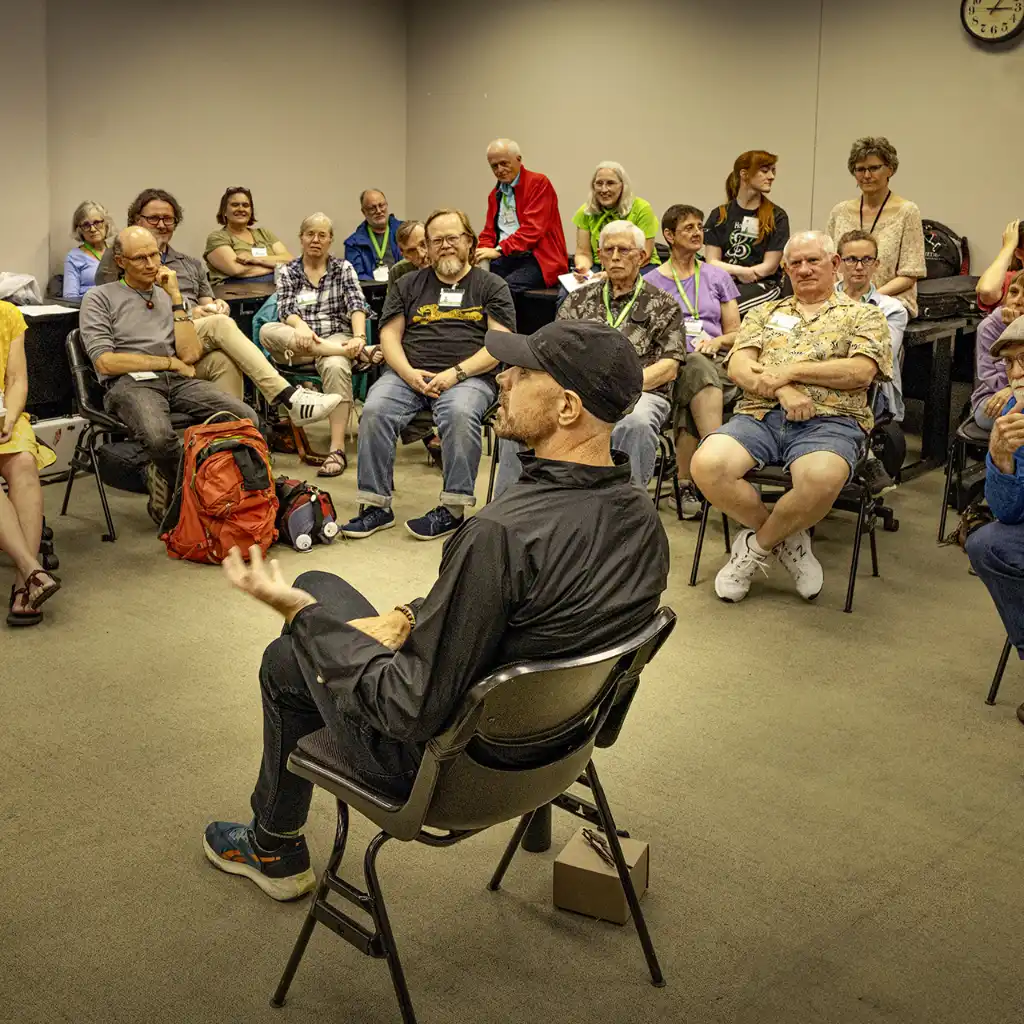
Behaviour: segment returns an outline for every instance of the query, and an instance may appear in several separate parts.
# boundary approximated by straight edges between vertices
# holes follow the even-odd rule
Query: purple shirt
[[[1008,385],[1008,378],[1003,360],[993,358],[990,353],[992,346],[1006,328],[1001,317],[1001,309],[997,308],[982,320],[977,329],[976,336],[976,376],[978,383],[971,397],[971,408],[976,411],[981,404],[995,393]]]
[[[722,303],[738,299],[739,291],[730,274],[720,268],[704,263],[700,263],[700,284],[697,308],[698,317],[703,321],[703,330],[710,337],[719,337],[723,334],[721,307]],[[681,298],[673,276],[670,261],[666,262],[646,275],[645,280],[670,295],[680,305],[684,318],[692,317],[689,306]],[[681,278],[681,283],[690,305],[694,305],[695,275],[688,278]],[[693,342],[687,336],[687,351],[693,351]]]

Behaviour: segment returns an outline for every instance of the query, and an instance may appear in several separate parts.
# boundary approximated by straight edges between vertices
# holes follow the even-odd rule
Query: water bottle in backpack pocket
[[[307,482],[282,476],[276,479],[275,486],[279,504],[277,527],[281,539],[300,551],[310,550],[314,543],[330,544],[339,533],[334,506],[330,494]]]

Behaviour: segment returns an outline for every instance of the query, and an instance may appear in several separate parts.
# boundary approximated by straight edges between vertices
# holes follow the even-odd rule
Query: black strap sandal
[[[7,626],[16,627],[33,626],[39,624],[43,618],[42,612],[36,610],[24,611],[15,611],[14,606],[19,597],[23,594],[27,601],[28,592],[27,588],[16,588],[12,586],[9,605],[9,609],[6,619]]]

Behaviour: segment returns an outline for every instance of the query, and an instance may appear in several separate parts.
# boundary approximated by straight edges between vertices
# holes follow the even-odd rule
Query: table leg
[[[925,472],[945,464],[951,437],[950,425],[952,392],[952,355],[956,336],[953,332],[935,339],[930,350],[928,389],[922,424],[922,442],[921,459],[901,469],[901,480],[910,481]]]

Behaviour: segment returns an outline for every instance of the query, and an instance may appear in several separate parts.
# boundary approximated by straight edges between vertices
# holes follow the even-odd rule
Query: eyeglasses
[[[152,216],[140,214],[139,217],[151,226],[158,226],[162,224],[173,226],[177,223],[174,215],[162,216]]]
[[[90,230],[102,227],[106,224],[104,220],[96,220],[94,221],[86,221],[80,222],[79,227],[81,229]]]
[[[1019,354],[1004,356],[1003,359],[1008,371],[1012,369],[1016,365],[1024,371],[1024,352],[1020,352]]]
[[[869,165],[855,166],[854,171],[855,175],[860,176],[867,173],[876,174],[886,166],[880,162],[875,164]]]
[[[388,204],[386,202],[377,204],[364,206],[363,211],[367,213],[386,212],[388,208]]]
[[[877,257],[861,257],[850,256],[846,257],[842,257],[842,262],[851,268],[858,265],[867,267],[877,262]]]
[[[620,254],[624,257],[628,257],[634,253],[639,252],[638,248],[626,246],[616,246],[602,246],[599,251],[604,256],[613,258]]]
[[[327,241],[332,237],[330,233],[326,232],[305,231],[302,237],[310,241]]]
[[[123,256],[122,258],[132,263],[137,266],[142,266],[154,262],[161,262],[161,256],[159,252],[139,254],[135,256]]]
[[[450,247],[455,248],[462,238],[469,237],[465,232],[457,235],[451,235],[441,236],[429,239],[429,244],[432,248],[439,249],[446,247]]]

